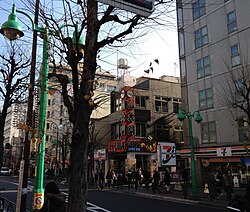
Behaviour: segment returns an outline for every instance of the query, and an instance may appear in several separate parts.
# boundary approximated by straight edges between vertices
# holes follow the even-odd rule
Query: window
[[[210,89],[207,89],[199,91],[199,106],[200,110],[208,109],[213,108],[214,104],[213,106],[213,93],[212,88],[208,88]]]
[[[205,123],[202,123],[202,143],[216,143],[216,126],[215,122],[209,122]]]
[[[169,98],[167,97],[159,97],[155,96],[155,111],[158,112],[168,112],[168,104]]]
[[[52,105],[51,104],[51,99],[48,99],[48,106]]]
[[[243,102],[244,100],[244,96],[241,94],[244,94],[244,90],[243,81],[241,78],[241,80],[237,80],[235,83],[235,101],[238,102]]]
[[[146,107],[146,97],[144,96],[135,96],[135,107]]]
[[[169,141],[169,130],[167,125],[156,125],[155,128],[155,137],[157,141]]]
[[[235,11],[233,11],[227,14],[227,23],[228,33],[229,33],[233,32],[237,30],[236,15]]]
[[[205,45],[208,44],[208,33],[207,26],[204,27],[196,31],[195,31],[194,35],[195,33],[195,49],[196,49]]]
[[[208,56],[206,57],[205,57],[196,61],[197,71],[197,77],[198,79],[201,78],[211,75],[210,59],[210,57]]]
[[[136,134],[134,134],[138,137],[146,137],[146,123],[136,123]]]
[[[200,17],[204,15],[206,12],[205,4],[205,0],[200,0],[196,1],[196,2],[192,4],[193,18],[193,20],[195,20]]]
[[[236,45],[231,46],[231,60],[232,66],[236,66],[241,64],[240,59],[239,44],[234,44]]]
[[[247,124],[244,120],[244,118],[240,118],[237,120],[238,124],[238,129],[239,137],[239,141],[242,142],[247,140]]]
[[[179,111],[181,104],[181,99],[177,98],[173,98],[173,112],[175,113],[179,113]]]

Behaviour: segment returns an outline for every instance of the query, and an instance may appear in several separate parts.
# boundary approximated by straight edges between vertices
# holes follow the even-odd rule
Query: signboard
[[[33,206],[34,204],[34,209],[41,209],[43,205],[43,204],[44,199],[43,201],[44,196],[43,193],[34,193],[34,202]]]
[[[127,150],[127,145],[125,141],[125,140],[118,141],[118,140],[116,141],[110,141],[108,144],[108,151],[111,152],[115,153],[122,152],[126,152]]]
[[[109,5],[115,7],[131,12],[142,16],[144,17],[148,17],[154,10],[154,4],[155,0],[96,0],[98,1]]]
[[[175,166],[176,164],[176,150],[175,143],[160,142],[159,144],[160,146],[160,165],[163,166]]]
[[[19,212],[20,210],[21,202],[22,188],[23,180],[24,164],[24,160],[21,160],[20,163],[19,177],[18,186],[17,200],[16,203],[16,212]]]
[[[221,157],[224,156],[232,156],[232,154],[231,147],[221,147],[216,149],[218,150],[215,152],[217,152],[217,156]]]
[[[94,160],[100,160],[98,161],[105,160],[106,160],[106,149],[101,149],[99,150],[95,150],[94,153]]]

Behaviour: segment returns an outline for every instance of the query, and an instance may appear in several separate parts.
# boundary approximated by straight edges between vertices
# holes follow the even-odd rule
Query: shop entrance
[[[141,168],[143,170],[148,170],[148,155],[135,155],[136,161],[136,168]]]

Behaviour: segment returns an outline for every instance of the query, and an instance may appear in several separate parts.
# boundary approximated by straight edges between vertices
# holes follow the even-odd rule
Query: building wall
[[[214,107],[210,109],[205,109],[200,111],[203,118],[203,123],[212,122],[216,123],[216,143],[204,143],[201,136],[202,132],[201,125],[193,121],[193,135],[195,142],[196,167],[200,182],[205,179],[205,171],[210,170],[227,169],[227,165],[230,167],[232,176],[244,172],[244,168],[240,162],[240,156],[248,157],[247,152],[248,147],[244,147],[245,142],[239,142],[238,124],[236,118],[244,115],[237,110],[231,109],[225,100],[229,94],[228,85],[231,70],[234,73],[239,66],[232,68],[231,61],[231,46],[238,43],[241,61],[241,65],[249,65],[250,32],[249,15],[248,8],[250,8],[250,2],[246,1],[230,0],[226,1],[222,0],[205,0],[206,13],[195,20],[193,18],[193,12],[192,8],[193,4],[199,2],[198,0],[181,0],[177,2],[178,29],[179,41],[179,50],[181,73],[181,80],[183,107],[188,111],[193,112],[200,109],[199,100],[199,91],[212,87]],[[211,75],[201,78],[197,78],[197,68],[196,61],[210,55]],[[207,25],[208,43],[198,48],[195,48],[195,31],[196,31]],[[236,16],[237,30],[229,34],[227,26],[227,14],[233,11],[236,11]],[[188,150],[190,136],[188,132],[189,125],[184,120],[184,137]],[[220,148],[228,148],[230,153],[226,156],[220,154]],[[205,160],[211,162],[209,166],[202,165]],[[190,155],[184,156],[182,153],[182,157],[190,157]],[[231,84],[232,88],[235,86]],[[212,149],[205,149],[209,147]]]

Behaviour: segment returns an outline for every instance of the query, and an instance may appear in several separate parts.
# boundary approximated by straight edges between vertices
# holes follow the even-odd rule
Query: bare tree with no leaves
[[[0,64],[0,96],[2,103],[0,118],[0,168],[3,162],[4,144],[4,130],[6,118],[8,113],[8,109],[10,108],[12,104],[19,104],[24,103],[27,99],[27,92],[28,86],[27,81],[29,77],[29,73],[26,68],[30,65],[30,60],[26,58],[23,53],[24,49],[20,49],[20,47],[15,45],[11,43],[9,47],[4,54],[0,54],[1,63]]]

